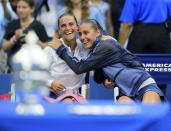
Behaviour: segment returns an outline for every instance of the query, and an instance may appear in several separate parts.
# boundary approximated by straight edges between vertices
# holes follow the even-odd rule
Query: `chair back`
[[[11,74],[0,74],[0,100],[5,100],[10,99],[11,93],[10,94],[11,90],[12,78]]]
[[[157,84],[171,84],[171,54],[135,54],[139,57],[143,64],[145,70],[151,74],[155,80],[156,80]]]

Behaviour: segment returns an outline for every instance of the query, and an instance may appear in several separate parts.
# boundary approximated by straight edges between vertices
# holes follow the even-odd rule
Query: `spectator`
[[[13,11],[12,10],[9,2],[7,1],[9,0],[1,0],[0,3],[0,33],[1,31],[0,35],[0,73],[4,73],[7,72],[8,67],[7,66],[7,56],[5,52],[1,49],[2,48],[1,45],[2,47],[3,38],[5,31],[5,29],[8,23],[12,20],[16,18],[17,18],[17,17]]]
[[[120,26],[120,19],[119,21],[120,17],[124,4],[125,0],[106,0],[108,3],[109,1],[109,3],[111,7],[111,14],[112,22],[114,30],[114,31],[115,36],[113,36],[117,39],[118,39]]]
[[[17,11],[17,4],[19,0],[9,0],[11,6],[13,11],[16,13]]]
[[[91,5],[90,6],[89,0],[65,0],[66,8],[66,12],[68,12],[73,13],[76,18],[78,21],[79,24],[82,20],[85,20],[89,18],[92,19],[96,19],[101,24],[105,31],[106,31],[106,28],[105,23],[102,17],[100,12],[99,11],[95,6]]]
[[[114,29],[112,23],[111,16],[111,12],[110,5],[106,2],[102,0],[91,0],[90,2],[90,6],[95,6],[98,10],[101,15],[102,18],[106,26],[105,29],[106,27],[106,32],[109,32],[110,35],[114,36]]]
[[[65,12],[64,11],[65,8],[63,0],[35,0],[37,4],[36,14],[35,15],[37,20],[41,22],[44,25],[47,32],[49,36],[54,37],[58,27],[57,28],[57,23],[56,21],[59,17],[61,15]]]
[[[25,34],[26,34],[31,30],[35,31],[38,37],[41,42],[46,42],[50,39],[49,38],[45,30],[43,25],[40,22],[36,21],[32,15],[34,12],[34,1],[32,0],[19,0],[17,4],[17,12],[19,19],[15,20],[14,20],[8,25],[5,33],[4,40],[2,48],[6,51],[7,51],[9,60],[10,60],[13,55],[18,51],[25,42],[24,38]],[[44,46],[44,44],[41,44],[41,46]]]

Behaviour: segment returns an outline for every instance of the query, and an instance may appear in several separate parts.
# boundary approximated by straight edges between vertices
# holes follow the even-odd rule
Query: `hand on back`
[[[60,45],[61,47],[62,43],[61,40],[57,38],[53,38],[53,40],[48,43],[48,45],[55,49],[57,49]]]

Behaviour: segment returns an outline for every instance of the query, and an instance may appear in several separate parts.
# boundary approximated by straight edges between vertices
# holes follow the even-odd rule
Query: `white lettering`
[[[141,64],[143,65],[143,67],[147,68],[145,67],[154,68],[162,68],[166,67],[167,68],[171,68],[171,64],[169,63],[145,63]]]
[[[171,68],[144,68],[145,71],[150,72],[171,72]]]

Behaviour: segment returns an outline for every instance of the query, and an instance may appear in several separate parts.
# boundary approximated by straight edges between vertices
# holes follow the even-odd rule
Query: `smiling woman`
[[[75,43],[76,45],[76,36],[78,29],[77,21],[75,17],[75,16],[72,15],[72,14],[66,13],[68,14],[63,14],[63,15],[59,17],[58,22],[59,33],[64,40],[65,43],[67,44],[71,43],[69,44],[74,43],[71,45],[76,46]]]
[[[50,99],[46,99],[51,102],[57,102],[61,101],[66,102],[81,102],[86,101],[79,95],[79,91],[78,88],[80,88],[84,83],[85,85],[85,74],[80,74],[78,75],[72,71],[66,63],[57,55],[55,50],[49,47],[47,47],[43,50],[47,53],[51,60],[51,65],[49,71],[50,76],[51,76],[47,81],[47,85],[49,88],[51,93],[50,94]],[[76,19],[72,14],[67,13],[62,15],[61,15],[58,20],[59,34],[60,32],[61,38],[61,39],[54,38],[51,42],[47,44],[51,46],[54,44],[60,44],[64,45],[67,49],[71,51],[70,53],[75,57],[79,59],[83,59],[87,57],[88,51],[85,50],[82,46],[81,42],[77,39],[77,35],[78,27]],[[56,99],[51,99],[53,98],[55,98]]]
[[[131,103],[131,98],[141,101],[145,103],[157,103],[164,99],[164,95],[157,85],[155,81],[149,73],[144,70],[141,63],[136,56],[132,54],[127,50],[121,47],[119,43],[114,39],[108,39],[106,40],[102,39],[102,34],[101,30],[97,21],[95,22],[91,20],[86,20],[81,23],[79,28],[80,38],[81,42],[83,43],[85,48],[90,49],[89,56],[84,60],[79,60],[72,56],[69,52],[64,45],[56,44],[57,48],[56,47],[56,52],[60,58],[64,60],[73,71],[78,74],[93,70],[101,70],[101,71],[105,78],[103,79],[108,79],[115,83],[123,94],[118,100],[124,102],[129,98]]]
[[[96,20],[91,19],[89,20],[85,20],[79,27],[79,29],[80,39],[84,46],[84,48],[89,49],[93,46],[94,41],[95,41],[97,36],[99,36],[99,34],[102,34],[103,30],[101,26],[99,26],[101,25],[97,23]]]

